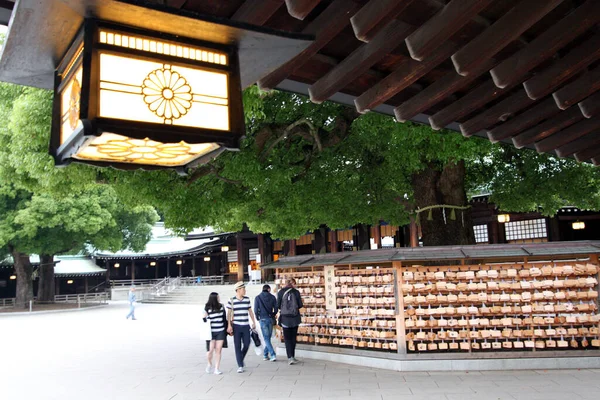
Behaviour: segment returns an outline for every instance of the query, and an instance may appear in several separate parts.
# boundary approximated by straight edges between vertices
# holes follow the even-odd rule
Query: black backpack
[[[299,315],[299,305],[297,300],[297,296],[295,294],[292,290],[294,288],[290,288],[285,292],[282,297],[281,308],[281,316],[295,316]]]

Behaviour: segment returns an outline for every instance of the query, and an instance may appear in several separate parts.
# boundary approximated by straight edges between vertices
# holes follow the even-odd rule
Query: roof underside
[[[291,257],[285,257],[275,262],[263,265],[266,269],[297,267],[305,267],[329,265],[336,265],[369,264],[398,261],[405,262],[431,262],[449,260],[464,260],[468,263],[484,260],[495,260],[542,259],[549,261],[555,258],[587,256],[600,253],[600,241],[583,241],[579,242],[557,242],[538,244],[502,244],[504,245],[427,247],[392,249],[386,249],[351,252],[334,253],[323,255],[306,255]]]
[[[400,121],[411,120],[430,124],[434,129],[447,128],[461,131],[465,136],[480,136],[536,150],[600,164],[600,0],[220,0],[152,0],[148,1],[122,0],[114,3],[156,4],[277,30],[314,35],[315,41],[292,60],[273,70],[266,70],[258,83],[262,89],[278,88],[309,95],[314,102],[332,100],[354,106],[360,111],[374,110],[393,115]]]
[[[279,0],[211,0],[197,1],[167,0],[170,6],[281,30],[314,34],[316,39],[310,47],[292,60],[259,80],[261,88],[277,88],[308,94],[315,103],[330,99],[356,106],[359,111],[376,110],[393,115],[400,121],[410,120],[428,123],[435,129],[446,127],[460,131],[466,136],[483,136],[494,142],[503,141],[564,157],[574,156],[579,161],[600,162],[600,0]]]

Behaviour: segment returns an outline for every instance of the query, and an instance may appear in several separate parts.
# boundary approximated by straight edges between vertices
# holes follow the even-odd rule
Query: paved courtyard
[[[264,362],[251,350],[247,358],[248,372],[236,374],[233,348],[224,350],[223,376],[207,375],[204,371],[206,364],[203,343],[198,339],[201,310],[199,306],[140,305],[137,310],[138,321],[126,321],[127,305],[121,303],[91,310],[24,316],[8,315],[0,316],[0,400],[98,399],[161,400],[244,399],[370,399],[393,400],[514,399],[518,400],[555,399],[569,400],[582,399],[597,400],[600,396],[600,370],[404,373],[355,367],[336,363],[308,360],[292,367],[281,361],[274,363]]]

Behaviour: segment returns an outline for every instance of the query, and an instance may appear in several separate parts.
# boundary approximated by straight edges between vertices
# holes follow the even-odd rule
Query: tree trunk
[[[55,294],[54,264],[53,255],[41,254],[40,256],[39,281],[37,301],[41,303],[53,303]]]
[[[13,257],[17,280],[15,307],[18,308],[27,308],[29,304],[29,301],[33,299],[33,285],[32,278],[33,270],[29,259],[29,255],[24,253],[19,252],[11,248],[11,253]]]
[[[416,207],[421,208],[433,205],[445,205],[468,206],[465,188],[465,169],[464,162],[455,163],[449,163],[441,168],[437,165],[430,163],[428,168],[413,176],[412,183]],[[451,219],[451,209],[445,209],[445,222],[442,208],[433,208],[432,213],[432,220],[428,220],[429,211],[425,211],[420,214],[420,220],[423,244],[427,246],[460,245],[475,244],[470,208],[465,210],[455,210],[455,220]]]
[[[355,226],[356,232],[354,238],[354,246],[359,250],[370,250],[370,226],[365,224],[359,224]]]

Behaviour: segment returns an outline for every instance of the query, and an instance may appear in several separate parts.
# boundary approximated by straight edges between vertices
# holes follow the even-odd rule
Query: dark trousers
[[[286,348],[286,351],[288,359],[295,357],[295,349],[296,347],[298,327],[293,327],[289,328],[283,328],[284,339]]]
[[[250,327],[247,325],[239,325],[233,324],[234,340],[234,345],[237,363],[239,368],[244,366],[244,360],[249,348],[250,344]]]

